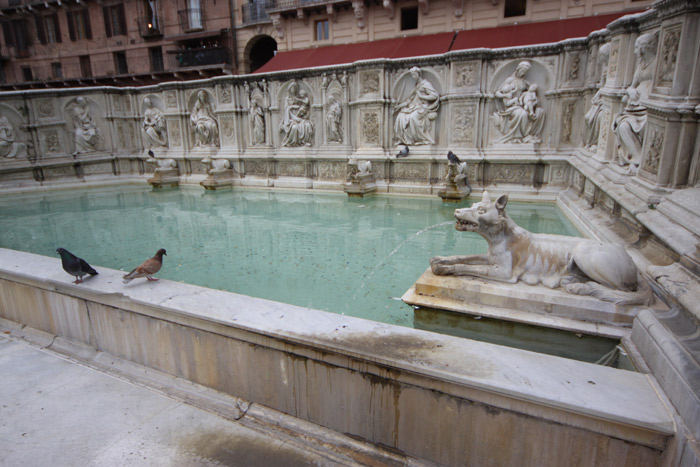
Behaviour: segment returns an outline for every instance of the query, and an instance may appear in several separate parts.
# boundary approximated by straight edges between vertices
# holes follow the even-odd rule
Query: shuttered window
[[[89,14],[88,9],[81,9],[83,10],[67,11],[66,13],[70,39],[74,41],[86,39],[92,39]]]
[[[124,8],[124,4],[116,4],[118,5],[107,6],[103,7],[103,12],[106,36],[109,37],[127,34]]]

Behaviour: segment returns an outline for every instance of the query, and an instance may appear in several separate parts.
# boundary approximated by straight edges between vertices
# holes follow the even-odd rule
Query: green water
[[[397,300],[427,268],[429,258],[435,255],[486,253],[486,242],[477,235],[455,231],[453,223],[454,208],[470,206],[472,199],[456,205],[444,203],[438,198],[373,197],[357,199],[340,194],[239,190],[209,193],[196,188],[154,191],[147,187],[128,186],[74,191],[58,191],[0,197],[0,247],[53,256],[57,247],[62,247],[85,259],[99,270],[100,266],[128,271],[163,247],[168,252],[158,277],[404,326],[414,327],[414,309]],[[555,206],[509,203],[508,212],[517,223],[532,231],[580,235]]]

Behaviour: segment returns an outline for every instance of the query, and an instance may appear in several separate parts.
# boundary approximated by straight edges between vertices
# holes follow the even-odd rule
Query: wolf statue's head
[[[475,232],[487,237],[503,230],[509,219],[505,211],[505,208],[508,201],[508,195],[504,194],[498,197],[495,202],[492,201],[488,192],[484,191],[482,201],[474,204],[469,208],[456,209],[455,212],[456,223],[455,228],[460,231]]]

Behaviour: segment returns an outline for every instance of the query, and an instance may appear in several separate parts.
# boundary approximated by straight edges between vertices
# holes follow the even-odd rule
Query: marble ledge
[[[0,279],[23,283],[96,302],[127,309],[131,306],[138,308],[137,312],[146,314],[149,310],[191,318],[193,325],[204,320],[229,327],[354,357],[463,386],[549,407],[587,417],[663,435],[674,434],[674,421],[646,375],[542,354],[350,317],[166,280],[150,283],[141,279],[124,286],[121,279],[123,272],[95,266],[100,273],[77,285],[62,269],[59,259],[0,248]],[[390,339],[411,344],[415,352],[391,351]]]

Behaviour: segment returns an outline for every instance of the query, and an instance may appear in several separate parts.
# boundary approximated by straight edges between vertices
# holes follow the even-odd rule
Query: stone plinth
[[[533,286],[522,283],[510,284],[483,280],[465,276],[436,276],[429,268],[402,297],[403,301],[411,305],[441,309],[473,315],[482,316],[610,337],[620,337],[627,335],[639,308],[625,306],[620,306],[589,296],[574,295],[559,289],[552,289],[542,286]]]
[[[149,184],[156,188],[171,187],[175,187],[179,185],[179,173],[177,168],[165,169],[159,169],[154,172],[154,176],[147,180]]]
[[[344,190],[348,195],[350,197],[361,197],[376,192],[377,188],[373,175],[369,172],[364,174],[359,174],[353,177],[345,186]]]
[[[228,170],[221,171],[215,172],[210,172],[205,180],[201,181],[200,184],[202,186],[207,190],[212,190],[232,188],[233,184],[234,175],[233,170]]]
[[[442,189],[438,190],[438,196],[440,196],[444,202],[458,202],[462,200],[468,196],[471,192],[471,187],[463,181],[460,183],[456,183],[453,181],[448,181]]]

